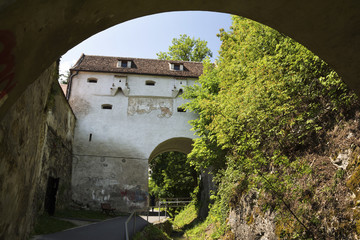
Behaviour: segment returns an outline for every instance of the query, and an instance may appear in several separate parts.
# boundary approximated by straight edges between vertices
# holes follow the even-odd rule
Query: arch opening
[[[195,169],[187,160],[187,154],[175,151],[168,152],[164,152],[158,155],[150,162],[149,167],[149,191],[150,195],[153,194],[159,197],[165,197],[190,198],[191,194],[198,185],[198,179],[199,173]],[[170,182],[171,186],[167,186]],[[189,186],[182,186],[183,184]],[[155,187],[157,190],[153,191]],[[171,182],[177,182],[174,184]]]
[[[158,145],[151,154],[149,161],[149,182],[148,186],[149,198],[149,207],[159,206],[155,202],[164,201],[181,201],[176,206],[172,206],[171,203],[167,210],[173,217],[185,206],[190,202],[195,189],[200,185],[200,174],[187,160],[187,154],[191,149],[192,140],[187,138],[174,138],[163,142]]]
[[[179,137],[177,138],[172,138],[165,141],[156,146],[154,150],[151,153],[149,157],[149,162],[150,162],[157,156],[162,153],[167,152],[178,152],[186,154],[190,153],[193,147],[192,144],[193,144],[193,140],[189,138]]]

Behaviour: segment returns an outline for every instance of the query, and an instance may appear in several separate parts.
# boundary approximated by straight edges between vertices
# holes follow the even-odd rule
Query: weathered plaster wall
[[[175,79],[170,77],[128,74],[123,76],[107,73],[80,72],[73,78],[69,101],[77,118],[75,131],[73,153],[74,153],[72,178],[73,198],[75,202],[98,210],[101,202],[108,201],[119,210],[128,211],[137,208],[143,208],[147,206],[148,176],[148,159],[155,148],[162,143],[170,139],[179,139],[173,142],[174,148],[188,152],[189,144],[182,139],[194,139],[194,133],[190,131],[191,127],[188,121],[197,117],[191,112],[178,112],[177,108],[186,102],[178,96],[178,90],[189,84],[194,84],[195,79]],[[102,109],[103,104],[111,104],[113,109]],[[154,86],[145,85],[147,80],[156,81]],[[87,82],[89,78],[97,79],[96,83]]]
[[[93,156],[74,156],[73,161],[73,175],[72,179],[73,185],[72,189],[74,201],[80,205],[95,209],[99,209],[101,202],[110,202],[112,206],[121,211],[126,211],[143,208],[147,206],[147,198],[148,164],[144,159],[133,159],[117,157]]]
[[[57,83],[57,64],[53,64],[50,68],[41,75],[21,96],[7,113],[0,123],[0,235],[0,239],[25,239],[31,229],[37,215],[43,211],[44,201],[48,176],[60,177],[57,206],[62,208],[70,201],[70,197],[71,151],[75,118],[66,100]]]

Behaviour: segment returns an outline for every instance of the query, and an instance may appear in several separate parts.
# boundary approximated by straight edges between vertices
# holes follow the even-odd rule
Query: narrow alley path
[[[97,240],[101,239],[112,240],[125,240],[125,223],[128,217],[129,216],[122,216],[96,223],[90,224],[88,225],[70,229],[64,231],[46,235],[41,235],[37,236],[32,240]],[[137,216],[136,219],[136,226],[135,233],[141,230],[149,223],[141,217]],[[130,239],[134,234],[134,217],[128,222],[128,227]]]

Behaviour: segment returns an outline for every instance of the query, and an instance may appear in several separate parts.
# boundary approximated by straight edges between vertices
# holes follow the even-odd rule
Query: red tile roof
[[[157,75],[179,77],[192,77],[197,78],[201,75],[203,70],[203,66],[201,62],[174,61],[170,60],[145,59],[139,58],[112,57],[104,56],[99,56],[85,55],[83,54],[76,64],[71,70],[74,71],[80,71],[103,72],[113,73],[136,74]],[[118,60],[128,61],[132,61],[132,64],[131,68],[121,67],[117,67]],[[169,63],[179,64],[183,64],[184,70],[182,71],[170,70]]]

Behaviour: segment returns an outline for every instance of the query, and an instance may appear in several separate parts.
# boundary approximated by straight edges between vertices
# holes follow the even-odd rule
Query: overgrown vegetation
[[[152,224],[148,224],[141,232],[138,232],[133,238],[133,240],[171,240],[171,238],[163,231]]]
[[[221,219],[219,219],[220,214],[217,212],[217,207],[212,207],[208,216],[206,220],[202,221],[197,217],[198,208],[194,202],[190,204],[175,217],[173,221],[173,225],[174,231],[172,236],[176,239],[177,233],[181,233],[181,236],[187,239],[197,240],[208,239],[217,239],[223,235],[227,227],[225,224],[221,224]]]
[[[187,226],[191,226],[197,218],[197,211],[198,211],[194,203],[194,202],[189,204],[177,215],[176,215],[173,221],[173,228],[177,230],[190,228]]]
[[[337,122],[352,116],[354,107],[357,107],[357,97],[349,91],[340,78],[327,64],[304,47],[293,40],[270,28],[244,18],[234,16],[230,32],[221,31],[219,35],[222,42],[220,56],[215,65],[205,60],[203,74],[199,80],[199,85],[188,87],[183,96],[191,100],[185,107],[199,114],[199,118],[192,122],[193,128],[200,137],[195,140],[194,148],[189,157],[190,163],[198,169],[212,168],[218,184],[218,192],[214,196],[215,202],[208,218],[204,224],[208,226],[212,224],[215,231],[211,236],[215,239],[226,232],[226,221],[230,207],[235,207],[242,197],[251,191],[257,191],[257,197],[262,204],[262,212],[270,211],[276,213],[277,235],[283,239],[321,239],[346,236],[341,231],[351,231],[340,226],[331,233],[326,229],[327,223],[326,213],[318,209],[325,203],[333,203],[325,198],[332,193],[331,186],[325,185],[319,191],[319,174],[336,176],[332,180],[335,185],[344,177],[344,173],[320,167],[318,163],[313,164],[307,156],[314,153],[319,154],[326,152],[326,132],[332,129]],[[247,223],[252,224],[253,220],[249,215]],[[331,164],[328,160],[325,164]]]
[[[178,152],[166,152],[159,155],[152,160],[149,164],[152,173],[151,174],[149,184],[149,192],[150,194],[160,198],[179,198],[190,197],[190,195],[198,185],[198,174],[196,170],[187,162],[187,158],[185,154]]]

